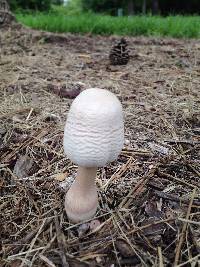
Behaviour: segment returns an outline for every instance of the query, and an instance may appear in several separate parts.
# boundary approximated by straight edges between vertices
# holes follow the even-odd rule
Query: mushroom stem
[[[84,193],[86,193],[88,192],[88,188],[96,186],[95,184],[95,180],[97,169],[96,167],[83,167],[79,166],[78,168],[77,175],[75,182],[79,186],[81,187],[81,191]]]
[[[82,221],[92,218],[95,215],[98,203],[98,197],[97,190],[95,182],[95,180],[97,169],[96,167],[89,168],[87,167],[78,167],[77,177],[76,178],[74,182],[68,191],[66,195],[65,202],[65,209],[69,220],[76,223]]]

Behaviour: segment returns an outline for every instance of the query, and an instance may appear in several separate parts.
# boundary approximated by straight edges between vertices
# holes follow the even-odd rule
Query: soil
[[[1,231],[0,250],[0,267],[32,266],[36,267],[47,266],[174,266],[198,266],[200,236],[200,109],[200,40],[188,40],[134,37],[126,37],[130,53],[130,60],[126,66],[112,66],[109,62],[109,52],[114,42],[120,38],[116,36],[99,36],[63,34],[57,34],[35,31],[15,23],[0,28],[0,189],[0,227]],[[64,126],[68,110],[74,98],[83,90],[91,87],[97,87],[109,90],[116,94],[123,105],[125,126],[125,145],[117,161],[99,170],[96,179],[99,192],[99,207],[95,218],[81,224],[70,224],[65,213],[63,204],[65,193],[75,177],[77,168],[64,154],[62,142]]]

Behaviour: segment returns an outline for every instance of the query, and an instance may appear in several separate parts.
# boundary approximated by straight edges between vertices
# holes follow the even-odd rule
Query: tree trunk
[[[146,14],[146,0],[143,0],[142,7],[142,14]]]
[[[134,0],[129,0],[128,3],[128,15],[134,15],[135,11],[134,13]]]
[[[154,14],[158,14],[159,10],[159,0],[153,0],[152,3],[152,13]]]

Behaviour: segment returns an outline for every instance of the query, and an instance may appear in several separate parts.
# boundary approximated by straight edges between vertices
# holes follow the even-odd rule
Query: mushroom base
[[[85,221],[90,219],[95,215],[97,208],[97,203],[94,204],[94,207],[90,207],[90,211],[89,209],[85,210],[86,209],[81,209],[78,207],[72,210],[69,206],[69,201],[66,196],[65,203],[65,208],[69,221],[73,223],[77,223]]]
[[[87,220],[91,218],[95,215],[97,209],[98,203],[98,198],[97,189],[95,183],[95,178],[97,169],[95,168],[89,168],[79,167],[78,170],[77,176],[74,182],[67,193],[65,199],[65,208],[68,218],[71,222],[76,223]]]

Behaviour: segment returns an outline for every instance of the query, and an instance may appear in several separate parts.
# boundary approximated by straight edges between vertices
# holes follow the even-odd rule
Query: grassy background
[[[71,11],[63,7],[54,7],[52,11],[48,13],[40,13],[28,14],[18,13],[16,14],[18,21],[32,28],[42,30],[53,32],[60,32],[83,33],[81,34],[87,33],[107,35],[113,34],[122,35],[137,36],[141,35],[146,36],[167,36],[181,38],[200,38],[200,16],[167,16],[169,17],[152,16],[117,17],[113,17],[105,15],[98,15],[90,13],[84,14],[78,12],[75,14]]]

